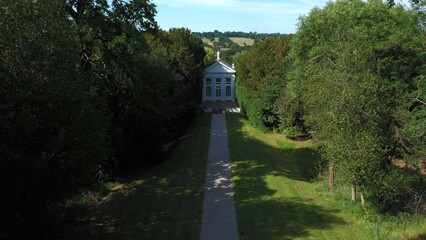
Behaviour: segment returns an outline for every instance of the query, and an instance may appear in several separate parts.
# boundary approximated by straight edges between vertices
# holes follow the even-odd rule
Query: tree
[[[169,96],[173,96],[173,110],[167,113],[171,118],[171,122],[170,127],[174,129],[173,133],[175,137],[181,130],[185,128],[196,112],[197,105],[201,100],[201,83],[202,73],[204,66],[205,51],[201,40],[197,35],[192,35],[190,30],[182,28],[172,29],[168,32],[160,31],[150,39],[150,44],[156,49],[161,49],[166,60],[167,65],[170,69],[171,75],[167,82],[170,84]]]
[[[0,198],[0,202],[3,206],[1,220],[9,220],[1,227],[2,237],[13,238],[40,238],[33,230],[42,232],[47,229],[39,219],[46,217],[46,211],[60,209],[61,201],[92,185],[127,171],[136,171],[162,160],[167,144],[176,139],[191,121],[197,109],[198,92],[205,54],[201,40],[186,29],[173,29],[168,32],[158,31],[154,20],[155,6],[148,1],[141,0],[127,1],[112,1],[112,7],[105,1],[68,0],[65,5],[62,1],[17,1],[2,0],[0,10],[0,49],[0,151],[0,191],[5,193]],[[27,222],[32,228],[24,232],[13,231],[22,228]]]
[[[292,51],[294,71],[292,81],[302,90],[306,111],[304,118],[314,131],[314,138],[319,141],[323,147],[323,156],[330,160],[330,170],[337,169],[341,178],[359,187],[362,192],[368,190],[376,197],[389,204],[385,198],[393,194],[390,190],[379,184],[387,180],[391,150],[394,145],[394,123],[397,118],[396,109],[404,95],[411,92],[410,87],[415,76],[419,74],[418,66],[423,60],[418,62],[422,53],[417,22],[413,14],[398,6],[391,8],[379,1],[366,2],[351,0],[328,3],[324,9],[314,8],[307,17],[302,18],[297,32],[293,40]],[[330,172],[331,178],[334,172]]]
[[[80,61],[78,41],[72,37],[75,33],[72,23],[63,10],[63,1],[11,1],[5,0],[1,2],[0,15],[0,29],[3,33],[0,37],[0,86],[0,135],[0,178],[1,182],[0,191],[4,193],[0,198],[2,209],[2,219],[10,223],[22,224],[23,218],[45,212],[51,204],[75,192],[81,187],[93,183],[97,180],[108,151],[107,132],[107,120],[100,109],[104,107],[104,102],[93,88],[76,69]]]
[[[252,124],[269,129],[277,128],[279,124],[279,120],[277,116],[277,110],[274,103],[279,98],[282,87],[280,80],[274,79],[273,75],[276,70],[288,53],[290,49],[289,45],[291,37],[285,36],[283,37],[273,37],[268,39],[261,43],[253,45],[250,52],[239,57],[236,65],[238,74],[237,89],[237,97],[242,109],[248,116]]]
[[[204,47],[204,49],[206,53],[206,55],[204,59],[204,66],[207,66],[213,64],[216,60],[216,54],[212,48],[210,48]]]
[[[296,71],[292,67],[294,61],[294,57],[289,55],[282,63],[274,75],[275,81],[280,81],[282,85],[280,92],[281,97],[276,100],[275,104],[280,122],[280,130],[289,138],[297,139],[309,136],[304,118],[306,112],[303,95],[306,90],[299,78],[295,78]]]

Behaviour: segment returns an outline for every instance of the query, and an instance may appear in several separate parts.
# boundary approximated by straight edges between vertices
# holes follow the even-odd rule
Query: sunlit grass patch
[[[227,118],[230,150],[232,153],[231,158],[234,175],[233,179],[234,185],[238,225],[241,239],[369,239],[367,234],[360,230],[358,232],[356,223],[316,192],[316,186],[312,179],[316,172],[315,168],[318,163],[318,156],[314,149],[307,143],[297,143],[277,134],[265,133],[250,126],[247,120],[236,114],[229,114]]]
[[[412,215],[400,214],[396,216],[383,215],[370,209],[363,209],[359,202],[355,203],[351,202],[350,187],[337,181],[334,191],[330,192],[326,176],[319,171],[320,159],[315,149],[309,141],[292,141],[279,134],[269,133],[264,133],[252,127],[247,120],[236,114],[227,115],[228,129],[233,175],[238,225],[241,239],[360,239],[426,239],[426,220],[424,215]]]
[[[279,148],[283,149],[284,150],[290,150],[290,151],[294,149],[295,149],[296,145],[296,144],[290,142],[286,142],[281,140],[276,140],[276,142]]]

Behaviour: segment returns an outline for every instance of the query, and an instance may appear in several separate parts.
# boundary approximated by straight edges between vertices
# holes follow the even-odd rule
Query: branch
[[[408,139],[401,134],[399,129],[395,124],[394,127],[394,133],[393,137],[400,145],[403,149],[404,149],[405,153],[411,154],[413,153],[412,149],[408,146],[407,141],[409,144],[409,139]]]
[[[78,18],[78,13],[71,7],[73,6],[67,5],[66,4],[65,9],[71,16],[76,22]]]
[[[416,96],[415,101],[416,101],[424,105],[426,105],[426,102],[424,102],[417,97]]]

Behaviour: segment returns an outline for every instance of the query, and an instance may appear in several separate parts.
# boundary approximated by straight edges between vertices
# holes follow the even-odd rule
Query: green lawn
[[[277,134],[265,134],[249,126],[248,122],[239,115],[230,113],[227,117],[229,140],[231,156],[238,223],[241,239],[371,239],[370,235],[357,222],[353,217],[344,213],[334,206],[332,201],[320,195],[316,190],[319,186],[311,180],[316,176],[317,158],[315,151],[309,147],[309,142],[292,142]]]
[[[424,218],[415,219],[401,218],[397,221],[393,218],[370,216],[375,221],[366,221],[365,212],[359,207],[354,207],[348,199],[338,200],[327,191],[326,182],[311,181],[316,175],[317,155],[307,142],[292,142],[278,134],[265,134],[249,126],[248,122],[238,114],[228,114],[227,119],[238,223],[241,239],[387,239],[401,239],[403,235],[407,239],[422,239],[426,236],[424,230],[426,226]],[[205,174],[208,149],[211,115],[205,114],[198,117],[185,136],[181,138],[167,160],[136,179],[120,182],[121,190],[113,191],[99,203],[89,209],[79,223],[73,223],[72,232],[67,233],[59,239],[159,239],[199,239]],[[111,189],[118,184],[111,184]]]
[[[127,188],[113,193],[104,201],[91,209],[81,225],[86,226],[80,228],[73,239],[153,239],[157,240],[182,239],[199,239],[204,185],[209,138],[211,114],[203,114],[197,118],[195,122],[185,135],[178,142],[170,157],[163,163],[151,169],[145,174],[134,180],[124,183]]]

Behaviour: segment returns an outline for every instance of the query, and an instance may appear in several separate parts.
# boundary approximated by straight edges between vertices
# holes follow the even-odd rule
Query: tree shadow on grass
[[[419,235],[411,238],[408,240],[425,240],[426,238],[426,233],[422,234]]]
[[[310,194],[304,196],[303,189],[297,189],[301,182],[310,182],[315,176],[318,159],[314,150],[308,148],[294,149],[279,149],[257,139],[243,130],[243,120],[237,115],[230,114],[227,119],[228,123],[229,140],[234,178],[234,186],[239,229],[241,238],[246,239],[289,239],[312,236],[310,230],[320,230],[331,229],[336,226],[346,224],[343,218],[336,215],[341,211],[334,208],[326,208],[315,204],[315,196],[311,198]]]
[[[201,210],[203,199],[207,152],[209,143],[210,122],[211,116],[207,115],[197,120],[196,127],[190,129],[188,135],[179,142],[168,160],[150,169],[136,179],[126,181],[124,188],[111,194],[107,199],[92,208],[79,219],[79,223],[72,223],[73,227],[66,235],[57,239],[101,240],[115,239],[200,239]]]
[[[203,195],[203,184],[201,180],[205,176],[200,172],[196,172],[184,171],[176,167],[173,173],[167,176],[161,175],[157,175],[144,178],[144,182],[136,182],[129,184],[129,188],[113,194],[111,199],[92,209],[91,213],[85,220],[88,234],[85,239],[195,239],[199,238],[200,215]],[[198,179],[192,183],[182,184],[182,178],[192,181],[188,179]],[[74,239],[84,239],[82,236]]]
[[[253,200],[242,203],[238,208],[239,213],[245,214],[243,218],[239,218],[240,233],[243,239],[289,239],[307,237],[311,235],[310,230],[318,230],[329,229],[337,225],[346,224],[343,219],[334,215],[340,211],[336,209],[326,209],[308,202],[299,198],[287,198],[283,199],[259,200]]]

